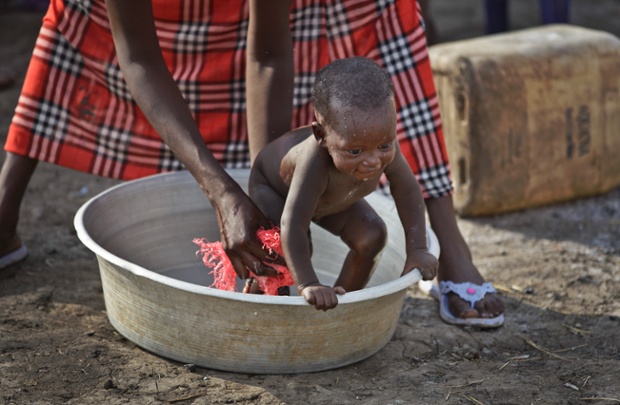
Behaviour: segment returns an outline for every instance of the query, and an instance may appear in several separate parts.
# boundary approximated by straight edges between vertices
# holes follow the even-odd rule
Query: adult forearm
[[[223,192],[234,186],[234,182],[223,170],[204,143],[191,113],[176,83],[169,72],[162,55],[156,32],[150,0],[106,0],[112,34],[120,67],[132,96],[156,131],[176,156],[192,174],[212,202]]]
[[[292,69],[278,66],[278,61],[269,66],[262,65],[248,60],[246,80],[247,84],[247,119],[251,160],[253,161],[260,151],[270,142],[290,130],[292,115],[292,92],[284,88],[282,84],[287,81],[292,81]]]
[[[251,0],[250,5],[250,19],[248,31],[246,61],[246,95],[247,117],[250,152],[252,161],[266,144],[290,130],[292,113],[293,87],[294,77],[293,54],[293,48],[289,24],[290,0]]]
[[[162,72],[163,67],[144,66],[139,62],[131,62],[122,68],[133,97],[151,124],[171,150],[196,179],[199,185],[212,201],[234,182],[227,177],[221,166],[206,146],[187,105],[175,82],[167,71]]]

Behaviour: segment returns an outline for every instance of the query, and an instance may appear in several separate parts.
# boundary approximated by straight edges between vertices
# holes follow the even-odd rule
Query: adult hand
[[[262,243],[257,239],[256,232],[261,227],[268,229],[272,227],[270,222],[243,191],[240,188],[236,190],[229,190],[212,203],[217,217],[220,230],[222,245],[238,276],[242,279],[250,277],[250,270],[257,276],[274,276],[278,274],[274,267],[269,266],[266,262],[282,265],[286,265],[282,257],[275,258],[262,248]]]
[[[406,274],[415,268],[419,270],[422,276],[423,280],[431,280],[436,277],[438,269],[438,261],[436,257],[431,254],[425,249],[417,249],[408,253],[404,270],[401,276]]]

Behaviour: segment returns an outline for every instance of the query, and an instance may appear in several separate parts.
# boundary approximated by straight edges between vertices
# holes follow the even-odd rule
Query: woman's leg
[[[458,227],[451,195],[442,197],[425,199],[431,226],[437,237],[441,248],[441,253],[439,259],[439,265],[438,280],[448,280],[455,283],[470,282],[480,285],[485,281],[473,263],[471,252]],[[488,294],[480,301],[476,303],[473,310],[468,303],[454,294],[450,294],[449,301],[450,310],[455,317],[472,318],[478,317],[489,318],[496,317],[504,312],[504,304],[501,298],[495,294]]]
[[[37,160],[7,152],[5,160],[0,171],[0,259],[8,254],[17,250],[23,245],[17,233],[17,228],[21,204],[29,182],[38,162]]]

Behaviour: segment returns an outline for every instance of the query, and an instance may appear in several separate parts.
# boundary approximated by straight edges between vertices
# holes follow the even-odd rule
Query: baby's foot
[[[247,278],[245,282],[245,287],[244,285],[243,293],[252,294],[256,294],[261,295],[265,293],[260,289],[259,284],[256,280],[255,278]]]
[[[277,293],[278,296],[290,296],[290,287],[288,286],[282,286],[278,288]]]

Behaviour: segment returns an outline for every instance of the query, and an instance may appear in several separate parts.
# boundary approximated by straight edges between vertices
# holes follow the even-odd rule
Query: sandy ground
[[[494,217],[458,220],[481,272],[500,289],[507,305],[506,325],[497,331],[483,331],[446,325],[437,316],[437,303],[410,288],[395,335],[385,348],[362,362],[335,370],[310,374],[288,375],[245,375],[191,367],[150,354],[118,334],[107,320],[95,256],[78,241],[72,223],[75,212],[87,199],[118,183],[42,163],[32,180],[21,215],[20,233],[30,248],[30,256],[0,280],[0,402],[7,404],[209,404],[214,403],[265,404],[620,404],[620,189],[596,197]],[[40,13],[9,12],[0,10],[0,66],[17,72],[17,84],[0,92],[0,133],[3,141],[41,18]],[[432,0],[441,40],[454,40],[483,34],[482,11],[478,1]],[[573,0],[573,23],[620,33],[620,2],[616,0]],[[513,29],[537,24],[536,0],[512,2]]]

